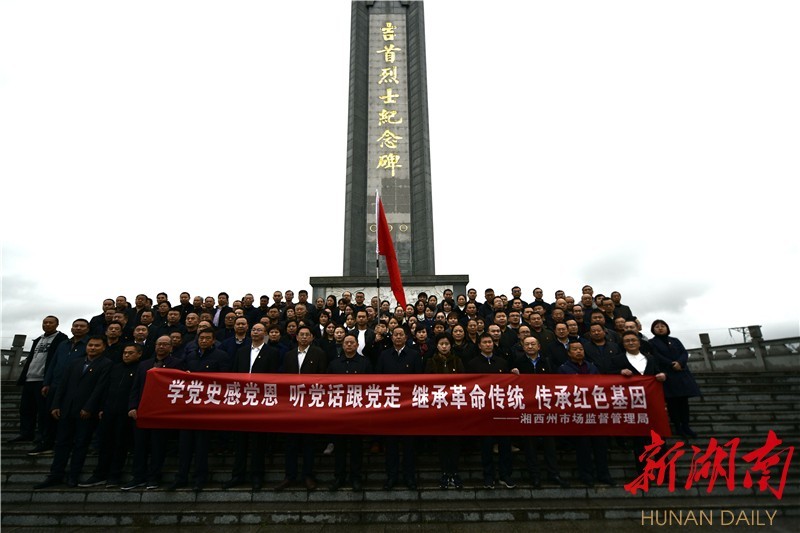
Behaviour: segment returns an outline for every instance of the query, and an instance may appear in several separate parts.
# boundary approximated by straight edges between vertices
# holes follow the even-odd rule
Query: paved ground
[[[778,518],[773,526],[732,527],[697,527],[692,525],[667,527],[643,526],[637,521],[629,520],[610,520],[602,522],[590,521],[569,521],[514,523],[505,522],[470,524],[380,525],[364,526],[347,524],[335,525],[313,525],[242,527],[224,526],[224,532],[233,531],[247,533],[434,533],[525,533],[534,531],[551,533],[597,533],[600,529],[615,533],[641,533],[647,531],[664,530],[720,531],[733,532],[761,530],[771,533],[795,533],[800,530],[800,518]],[[3,528],[3,533],[70,533],[74,532],[97,533],[107,528]],[[219,533],[221,527],[207,528],[130,528],[120,527],[114,529],[114,533],[129,533],[145,531],[155,531],[159,533],[182,531],[197,533],[204,531]]]

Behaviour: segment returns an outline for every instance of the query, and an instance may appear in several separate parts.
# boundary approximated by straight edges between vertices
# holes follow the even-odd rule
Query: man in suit
[[[537,448],[542,448],[544,452],[548,481],[557,484],[563,488],[568,488],[569,484],[560,477],[557,461],[555,438],[551,436],[528,436],[523,439],[523,451],[532,486],[537,489],[541,487],[541,479],[539,466],[537,458]],[[539,341],[533,336],[523,339],[523,345],[524,355],[516,359],[512,365],[512,372],[523,374],[549,374],[553,373],[551,362],[547,356],[541,351]],[[556,328],[557,333],[560,326],[565,326],[560,323]]]
[[[355,313],[356,323],[355,328],[349,329],[347,333],[355,335],[358,340],[358,348],[357,353],[360,355],[364,355],[364,349],[371,347],[375,340],[375,335],[374,331],[368,328],[368,316],[366,310],[360,310]]]
[[[354,491],[358,492],[362,490],[363,439],[362,435],[335,435],[334,439],[335,463],[334,481],[330,488],[331,492],[337,490],[343,486],[347,479],[346,463],[348,454],[350,458],[350,480]],[[328,373],[345,374],[359,374],[372,373],[372,367],[368,358],[357,353],[358,341],[356,335],[351,333],[345,336],[342,344],[343,348],[343,356],[332,361],[328,367]]]
[[[386,453],[385,464],[387,479],[383,486],[384,490],[392,490],[397,483],[400,464],[400,449],[402,445],[403,455],[403,471],[405,484],[409,490],[416,490],[416,461],[415,440],[413,436],[404,435],[400,436],[385,436]],[[392,332],[392,347],[381,353],[376,366],[376,374],[415,374],[423,372],[422,360],[419,352],[406,346],[407,336],[404,328],[398,325]]]
[[[53,401],[63,377],[70,364],[77,359],[84,359],[86,352],[86,345],[88,341],[89,329],[89,322],[81,318],[73,321],[71,329],[72,338],[59,344],[53,356],[50,364],[46,366],[42,384],[41,393],[46,399],[47,422],[42,425],[41,437],[36,447],[27,454],[32,456],[53,454],[58,423],[51,415]]]
[[[70,466],[66,484],[72,488],[78,485],[90,442],[98,421],[98,413],[107,383],[108,373],[113,363],[103,356],[107,345],[104,336],[91,336],[86,345],[86,356],[71,362],[55,394],[52,405],[51,414],[58,422],[54,457],[48,477],[41,483],[35,485],[33,489],[41,489],[62,484],[68,461]]]
[[[225,316],[229,313],[233,312],[233,309],[228,305],[229,301],[229,295],[225,292],[219,292],[217,300],[217,306],[214,311],[212,322],[215,328],[223,328]]]
[[[625,353],[612,356],[609,367],[609,373],[620,374],[626,377],[645,375],[655,376],[656,380],[660,382],[666,381],[666,374],[661,370],[659,362],[655,356],[643,353],[641,349],[641,341],[637,331],[629,331],[621,335]],[[639,458],[644,453],[644,448],[648,441],[646,437],[634,437],[632,441],[633,445],[633,453],[637,471],[640,475],[643,471],[645,465]]]
[[[211,430],[181,430],[179,436],[179,465],[175,480],[166,490],[171,491],[186,486],[193,456],[195,463],[195,480],[193,489],[196,493],[202,490],[208,478],[208,458],[211,435]],[[189,350],[186,354],[183,365],[185,370],[192,372],[228,372],[230,368],[230,359],[227,353],[215,347],[215,336],[212,329],[205,328],[198,331],[197,338],[197,348]]]
[[[327,354],[320,348],[312,344],[314,337],[310,327],[303,325],[296,330],[297,346],[286,353],[284,360],[284,372],[288,374],[321,374],[326,373],[327,365]],[[285,479],[274,490],[279,491],[289,487],[296,481],[297,477],[298,450],[302,450],[303,458],[303,476],[307,490],[313,490],[317,487],[313,472],[315,437],[311,434],[291,434],[286,436],[285,469]]]
[[[608,455],[607,440],[605,436],[593,436],[577,435],[572,438],[575,449],[579,480],[588,487],[594,487],[595,475],[598,481],[609,486],[615,486],[615,482],[611,477],[608,466]],[[559,367],[558,373],[565,374],[600,374],[598,367],[592,363],[586,360],[584,346],[582,340],[571,340],[569,344],[568,356],[570,360]]]
[[[149,490],[157,489],[159,485],[165,456],[167,434],[171,430],[157,429],[147,429],[135,427],[134,435],[133,479],[120,488],[124,491],[145,487]],[[155,349],[153,358],[144,361],[139,364],[130,393],[128,405],[128,417],[137,420],[138,409],[143,395],[148,370],[155,368],[181,368],[183,364],[182,360],[172,355],[172,344],[169,336],[165,335],[154,340]]]
[[[493,456],[493,446],[497,444],[499,457],[498,466],[500,485],[506,488],[514,488],[515,484],[511,480],[512,463],[511,440],[509,436],[482,436],[481,440],[481,460],[483,469],[484,489],[495,489],[495,468]],[[510,372],[510,368],[506,359],[495,354],[495,342],[493,336],[489,333],[483,333],[479,339],[479,345],[480,355],[472,358],[465,365],[466,372],[479,374],[506,373]]]
[[[266,449],[268,440],[268,433],[262,432],[236,432],[235,437],[235,457],[231,479],[223,484],[224,489],[235,487],[245,482],[248,451],[252,452],[250,464],[252,488],[254,492],[260,491],[263,485]],[[270,346],[265,342],[266,336],[266,327],[260,323],[252,325],[248,342],[240,347],[235,355],[232,371],[238,373],[277,373],[280,362],[279,351],[275,348]],[[245,317],[240,317],[236,321],[246,323]]]

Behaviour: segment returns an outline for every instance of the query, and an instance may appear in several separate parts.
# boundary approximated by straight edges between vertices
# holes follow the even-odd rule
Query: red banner
[[[651,429],[663,435],[670,435],[662,387],[653,377],[631,377],[594,375],[434,374],[390,374],[352,375],[193,373],[167,369],[151,369],[148,374],[137,420],[139,427],[299,433],[388,435],[649,435]]]

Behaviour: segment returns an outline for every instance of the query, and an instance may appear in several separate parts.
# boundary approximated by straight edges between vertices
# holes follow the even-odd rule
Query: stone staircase
[[[428,452],[423,444],[418,460],[418,490],[383,490],[383,454],[365,452],[365,492],[358,493],[346,488],[332,493],[325,489],[332,480],[333,458],[319,453],[316,470],[320,488],[312,492],[297,488],[275,493],[269,488],[283,479],[283,454],[271,453],[263,492],[252,493],[247,486],[223,491],[220,484],[230,478],[232,456],[222,454],[211,458],[212,478],[203,492],[154,490],[123,492],[115,488],[69,489],[64,486],[33,492],[32,485],[45,479],[52,457],[28,457],[29,444],[11,444],[5,441],[17,435],[19,389],[8,381],[2,381],[2,527],[126,526],[130,527],[235,525],[254,527],[326,524],[370,524],[376,527],[404,524],[451,524],[548,522],[552,524],[575,520],[641,527],[643,512],[734,511],[744,510],[777,513],[775,523],[788,532],[800,527],[800,448],[794,455],[781,501],[767,491],[743,487],[745,467],[738,463],[735,489],[729,492],[722,477],[711,494],[707,494],[708,480],[702,480],[688,490],[684,488],[693,452],[690,445],[685,446],[686,454],[678,463],[675,491],[653,485],[647,493],[629,494],[622,486],[635,478],[631,452],[616,446],[610,450],[611,473],[619,486],[587,488],[576,483],[574,452],[560,450],[561,476],[574,483],[572,488],[562,489],[550,484],[536,490],[525,482],[524,460],[520,452],[514,455],[516,489],[483,490],[479,452],[476,446],[465,446],[462,456],[463,491],[438,489],[439,469],[433,440]],[[774,430],[785,446],[800,447],[800,371],[741,373],[697,373],[704,397],[691,400],[694,429],[702,436],[691,443],[705,450],[711,436],[723,444],[733,437],[741,438],[737,458],[764,445],[768,430]],[[178,462],[173,452],[166,461],[165,482],[171,482]],[[98,457],[88,456],[84,474],[87,478]],[[279,441],[273,449],[283,449]]]

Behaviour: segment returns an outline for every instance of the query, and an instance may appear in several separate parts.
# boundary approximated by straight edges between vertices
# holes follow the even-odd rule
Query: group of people
[[[274,437],[271,433],[195,430],[172,430],[138,428],[135,423],[149,369],[170,368],[195,372],[389,374],[426,373],[537,373],[651,375],[663,382],[669,416],[677,433],[689,439],[697,436],[689,425],[689,398],[701,394],[688,366],[688,353],[663,320],[653,322],[650,339],[641,333],[642,327],[616,290],[605,297],[586,284],[577,300],[559,289],[553,302],[544,302],[542,289],[534,288],[532,302],[523,301],[520,287],[514,286],[509,297],[486,289],[481,303],[474,288],[459,296],[446,289],[440,297],[420,292],[415,303],[392,309],[389,300],[367,299],[362,291],[308,301],[308,291],[275,293],[261,296],[257,307],[252,293],[232,302],[227,293],[193,299],[185,291],[174,306],[163,292],[154,301],[140,293],[131,305],[124,296],[105,300],[97,317],[73,320],[70,337],[59,331],[59,318],[47,315],[42,322],[43,334],[35,340],[21,372],[20,435],[11,441],[35,443],[29,455],[54,455],[49,475],[36,489],[65,484],[71,487],[117,486],[123,490],[159,488],[170,444],[177,441],[178,471],[167,491],[188,486],[201,491],[209,480],[208,457],[213,449],[231,449],[236,459],[225,489],[249,483],[254,491],[263,489],[267,449]],[[363,490],[363,456],[366,445],[385,450],[385,490],[402,484],[411,490],[417,489],[416,456],[421,440],[438,450],[442,488],[463,488],[458,463],[465,436],[426,437],[346,435],[323,436],[304,433],[283,435],[285,478],[273,490],[283,490],[301,482],[310,491],[318,487],[314,470],[315,456],[323,443],[335,457],[333,491],[349,484],[354,490]],[[512,442],[512,437],[475,437],[483,467],[483,488],[512,487],[512,451],[516,445],[523,452],[529,484],[538,489],[544,481],[566,488],[557,460],[557,449],[564,441],[575,450],[578,479],[583,485],[615,484],[608,467],[608,437],[573,436],[561,438],[531,435]],[[98,463],[91,475],[84,479],[84,461],[91,447],[97,449]],[[633,452],[639,472],[644,439],[633,439]],[[537,456],[541,450],[545,458],[543,474]]]

